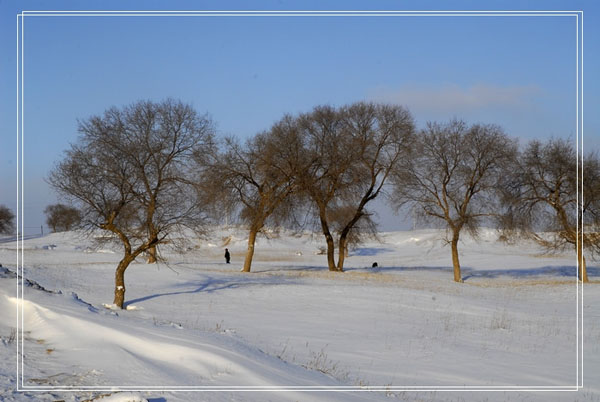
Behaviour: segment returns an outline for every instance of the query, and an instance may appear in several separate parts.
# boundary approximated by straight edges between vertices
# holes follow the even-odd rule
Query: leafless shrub
[[[46,216],[46,222],[53,232],[62,231],[68,231],[76,227],[80,224],[82,218],[79,210],[73,207],[62,204],[57,204],[48,205],[45,209],[44,212]]]
[[[15,328],[11,328],[10,333],[7,337],[1,337],[2,343],[6,344],[4,345],[12,344],[16,339],[17,334],[17,330]]]
[[[3,205],[0,205],[0,234],[5,234],[10,233],[14,231],[14,215],[10,209]]]

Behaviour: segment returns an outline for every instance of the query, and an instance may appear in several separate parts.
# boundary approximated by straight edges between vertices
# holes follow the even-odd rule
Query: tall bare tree
[[[189,179],[190,156],[212,145],[213,126],[210,118],[198,114],[191,106],[170,99],[159,103],[144,101],[119,109],[113,107],[100,116],[94,116],[79,123],[80,138],[66,153],[65,157],[50,173],[48,181],[60,193],[76,205],[82,213],[84,226],[106,230],[116,236],[123,246],[124,254],[115,271],[115,283],[114,304],[123,309],[125,290],[124,273],[128,266],[142,253],[149,253],[151,259],[156,257],[155,247],[166,242],[169,235],[184,227],[201,230],[204,216],[194,187]]]
[[[0,205],[0,233],[4,234],[12,232],[14,229],[14,215],[10,209],[4,205]]]
[[[600,194],[600,165],[596,154],[590,154],[578,162],[575,149],[570,142],[558,139],[552,139],[545,142],[534,140],[528,144],[520,155],[512,174],[507,181],[503,198],[507,211],[501,221],[505,236],[523,236],[531,239],[550,250],[561,250],[568,246],[576,249],[578,263],[578,276],[583,282],[588,282],[584,253],[584,247],[588,247],[591,253],[600,251],[600,236],[598,235]]]
[[[353,232],[356,238],[360,229],[372,228],[371,215],[366,206],[382,192],[385,184],[393,168],[401,158],[407,157],[409,147],[412,141],[414,126],[412,117],[407,110],[399,106],[365,103],[356,103],[339,109],[329,106],[316,107],[312,112],[300,116],[298,120],[304,139],[304,157],[309,159],[308,168],[302,170],[299,182],[304,192],[313,203],[316,216],[326,241],[328,266],[330,271],[343,271],[349,238]],[[335,261],[335,241],[334,236],[337,232],[338,262]]]
[[[446,124],[430,123],[420,133],[413,156],[400,166],[394,176],[394,190],[393,198],[397,206],[409,205],[415,208],[421,218],[427,221],[444,223],[448,231],[454,272],[454,281],[462,283],[458,247],[461,231],[465,229],[475,236],[482,220],[496,215],[498,202],[497,191],[499,184],[515,157],[517,148],[516,142],[505,135],[500,127],[492,125],[474,125],[470,127],[463,121],[453,120]]]
[[[248,247],[242,271],[250,272],[257,236],[269,219],[285,218],[287,214],[282,208],[289,204],[289,196],[296,188],[296,179],[299,166],[299,155],[301,147],[295,120],[288,116],[277,123],[268,131],[256,135],[242,145],[234,138],[225,139],[224,150],[215,160],[210,176],[216,176],[208,181],[221,188],[221,205],[224,210],[240,207],[240,219],[249,225]]]
[[[582,153],[579,165],[578,177],[579,199],[578,216],[580,232],[578,234],[577,250],[578,252],[578,274],[580,279],[585,282],[589,282],[587,274],[585,254],[586,251],[593,256],[600,254],[600,159],[597,152],[591,152],[584,157]]]
[[[46,214],[46,222],[53,232],[62,231],[68,231],[76,227],[81,221],[81,214],[78,209],[70,206],[58,203],[60,204],[56,204],[48,205],[43,212]]]

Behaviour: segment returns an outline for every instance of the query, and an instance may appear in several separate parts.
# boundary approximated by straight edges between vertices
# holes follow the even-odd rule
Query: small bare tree
[[[76,208],[58,203],[60,204],[55,204],[49,205],[45,208],[44,212],[46,216],[46,222],[53,232],[62,231],[68,231],[76,227],[81,221],[81,212]]]
[[[401,158],[407,157],[413,134],[414,126],[411,114],[403,107],[360,102],[337,109],[330,106],[316,107],[312,112],[299,116],[299,124],[304,140],[303,158],[308,158],[299,180],[303,191],[313,203],[316,216],[327,244],[327,257],[329,270],[342,272],[350,236],[358,239],[360,229],[372,229],[371,213],[367,209],[367,204],[376,198],[381,193],[392,170]],[[336,265],[334,232],[338,234],[338,260]]]
[[[454,281],[462,282],[458,250],[458,244],[461,232],[464,228],[476,237],[481,220],[496,215],[498,202],[497,191],[499,184],[515,157],[517,146],[515,141],[508,138],[498,126],[490,125],[475,125],[468,127],[463,121],[453,120],[446,124],[428,123],[427,128],[421,132],[412,158],[399,166],[394,176],[394,190],[393,199],[399,208],[407,204],[415,209],[423,220],[444,223],[449,233],[454,274]]]
[[[123,309],[125,290],[124,273],[128,266],[142,253],[149,252],[151,260],[156,257],[156,246],[166,242],[169,235],[185,227],[200,231],[205,218],[194,187],[189,179],[189,162],[193,154],[212,145],[213,124],[207,116],[200,116],[191,106],[170,99],[159,103],[147,101],[139,102],[121,109],[111,108],[101,116],[94,116],[79,123],[80,140],[68,150],[64,159],[51,171],[48,181],[59,193],[77,205],[82,213],[84,227],[97,228],[111,232],[122,244],[125,253],[116,270],[114,304]]]
[[[219,199],[222,209],[229,210],[240,206],[240,219],[249,225],[248,247],[242,272],[250,272],[257,234],[263,229],[268,220],[276,222],[287,217],[288,210],[283,206],[289,206],[289,196],[296,188],[299,153],[301,148],[295,121],[289,117],[285,117],[268,131],[258,134],[242,145],[235,138],[226,138],[224,145],[224,151],[217,156],[208,175],[214,178],[205,181],[219,187],[215,192],[221,191]]]
[[[14,215],[10,209],[4,205],[0,205],[0,233],[5,234],[10,233],[14,231]]]
[[[561,250],[568,246],[576,249],[578,262],[578,278],[584,282],[589,282],[583,253],[586,246],[592,253],[600,251],[600,237],[598,233],[599,220],[600,188],[598,182],[600,178],[600,165],[596,154],[590,154],[578,164],[575,150],[572,144],[564,140],[553,139],[546,142],[534,140],[528,144],[520,155],[512,174],[506,180],[503,200],[507,211],[500,221],[504,236],[511,238],[517,236],[530,238],[551,251]]]

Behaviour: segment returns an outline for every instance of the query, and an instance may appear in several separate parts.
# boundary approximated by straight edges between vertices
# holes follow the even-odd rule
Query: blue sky
[[[410,108],[420,128],[428,121],[458,117],[470,122],[497,123],[523,143],[533,138],[576,137],[576,26],[574,17],[434,17],[25,17],[24,42],[24,160],[25,226],[34,233],[44,221],[42,210],[57,199],[42,179],[77,136],[77,119],[84,119],[111,106],[122,106],[141,99],[160,100],[170,96],[192,104],[199,111],[211,114],[221,133],[246,137],[265,129],[285,113],[304,112],[321,103],[339,105],[362,100],[398,103]],[[498,10],[584,10],[585,96],[584,140],[590,150],[600,148],[597,134],[600,127],[599,106],[598,7],[592,1],[476,2],[377,1],[367,2],[258,2],[110,1],[68,2],[4,1],[0,3],[0,72],[0,140],[0,203],[16,210],[16,14],[23,10],[215,10],[451,10]],[[384,229],[403,227],[402,218],[394,218],[380,206]]]

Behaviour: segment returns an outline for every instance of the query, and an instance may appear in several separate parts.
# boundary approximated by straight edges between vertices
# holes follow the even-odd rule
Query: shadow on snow
[[[358,248],[354,250],[352,250],[349,254],[349,256],[374,256],[385,253],[395,252],[398,251],[390,248],[379,247],[381,248],[375,247],[364,247],[362,248]]]
[[[543,266],[545,267],[505,269],[481,270],[477,270],[470,267],[462,267],[461,271],[464,281],[474,278],[484,278],[489,279],[501,277],[524,278],[529,278],[541,276],[567,278],[576,278],[577,274],[577,270],[576,266]],[[438,271],[450,273],[454,270],[452,266],[426,266],[404,267],[392,266],[394,267],[384,267],[380,266],[375,268],[346,268],[347,272],[352,271],[371,272],[375,273],[382,272],[433,271]],[[587,269],[588,276],[600,276],[600,267],[592,266],[588,266]]]
[[[194,289],[160,293],[150,295],[126,301],[123,306],[126,306],[165,296],[172,296],[184,294],[207,293],[212,293],[218,291],[243,287],[261,285],[274,285],[295,284],[294,280],[284,280],[274,277],[271,278],[267,277],[247,277],[243,278],[237,277],[232,277],[217,279],[206,275],[205,280],[194,282],[188,282],[176,285],[174,286],[183,287],[192,287]]]
[[[509,276],[515,278],[528,278],[538,276],[546,276],[566,278],[570,277],[574,279],[577,277],[577,266],[546,266],[544,267],[516,269],[492,270],[474,270],[467,268],[463,270],[463,280],[467,280],[471,278],[496,278],[502,276]],[[600,276],[600,267],[587,267],[588,276]]]
[[[192,287],[192,289],[154,294],[134,299],[126,302],[125,306],[161,297],[184,294],[207,293],[250,286],[300,284],[297,279],[278,276],[254,276],[250,273],[241,277],[230,277],[219,279],[208,276],[203,280],[195,282],[187,282],[175,286],[182,287]],[[464,282],[473,278],[484,278],[488,279],[501,277],[528,278],[541,276],[567,278],[576,278],[577,270],[575,266],[546,266],[544,267],[513,269],[475,270],[469,267],[462,267],[463,278]],[[360,268],[347,267],[346,272],[356,271],[377,273],[392,272],[421,271],[440,271],[451,275],[453,268],[449,266],[431,266],[399,267]],[[328,271],[326,266],[289,266],[285,268],[255,271],[255,273],[294,271]],[[588,276],[600,276],[600,267],[587,267]]]

